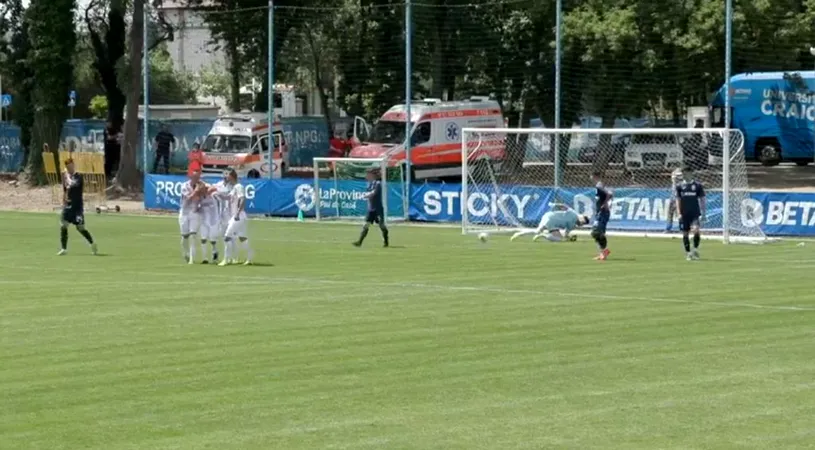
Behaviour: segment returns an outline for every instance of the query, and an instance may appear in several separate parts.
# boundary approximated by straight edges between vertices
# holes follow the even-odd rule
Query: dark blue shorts
[[[679,223],[680,231],[685,232],[689,232],[695,224],[698,227],[699,223],[700,214],[692,214],[690,215],[682,215]]]
[[[384,222],[383,212],[380,210],[369,210],[366,216],[366,223],[371,224],[375,223],[379,224]]]
[[[610,210],[601,210],[595,214],[595,215],[592,227],[592,232],[602,234],[606,233],[607,226],[610,219]]]
[[[65,207],[62,211],[61,217],[61,221],[68,224],[80,226],[80,225],[84,225],[84,217],[82,209],[78,208],[70,207]]]

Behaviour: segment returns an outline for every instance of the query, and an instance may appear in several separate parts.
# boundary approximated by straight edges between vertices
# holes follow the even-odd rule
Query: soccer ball
[[[483,232],[478,235],[478,238],[482,243],[486,243],[488,239],[488,234]]]

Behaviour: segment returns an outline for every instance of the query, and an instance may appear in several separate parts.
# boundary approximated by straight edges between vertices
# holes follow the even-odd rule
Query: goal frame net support
[[[720,240],[726,243],[746,243],[757,244],[779,240],[766,237],[757,224],[745,232],[734,232],[733,221],[743,221],[744,200],[749,197],[744,152],[744,140],[740,130],[717,128],[615,128],[611,129],[561,128],[464,128],[461,133],[462,171],[461,204],[462,234],[499,233],[510,233],[530,229],[534,224],[517,222],[505,219],[513,215],[504,201],[514,190],[527,188],[550,190],[552,199],[560,199],[564,191],[579,189],[593,189],[589,179],[590,169],[585,175],[585,186],[564,186],[564,170],[571,162],[561,160],[566,153],[561,146],[564,135],[584,134],[600,142],[603,135],[622,136],[646,135],[709,136],[717,135],[722,139],[721,172],[721,184],[710,189],[706,185],[706,193],[713,193],[721,196],[721,227],[707,228],[702,224],[703,238]],[[481,142],[493,142],[502,138],[506,149],[513,145],[510,140],[515,139],[515,145],[525,144],[535,135],[543,136],[537,141],[547,145],[552,156],[545,162],[529,162],[530,165],[551,166],[552,178],[541,183],[529,183],[528,179],[520,183],[505,180],[500,170],[490,168],[498,165],[484,164]],[[612,217],[607,233],[612,236],[651,237],[677,237],[656,228],[641,229],[637,227],[616,227]],[[489,198],[491,202],[489,219],[471,217],[470,204],[478,200],[475,195],[480,195],[480,201]],[[743,183],[733,187],[734,164],[736,176],[743,176]],[[663,190],[666,196],[671,192],[672,184],[667,181]],[[544,212],[549,210],[560,201],[549,202]],[[592,163],[578,163],[574,165],[592,166]],[[621,186],[609,185],[612,192]],[[657,188],[649,188],[649,193],[658,192]],[[524,167],[528,164],[524,155]],[[667,201],[673,201],[672,195]],[[475,182],[476,176],[480,182]]]
[[[364,181],[364,173],[371,168],[377,169],[381,177],[381,185],[384,219],[389,222],[406,221],[408,216],[407,191],[401,166],[390,166],[388,158],[315,157],[313,161],[313,201],[316,221],[337,220],[342,221],[359,220],[364,219],[367,211],[367,199],[362,198],[363,191],[358,188],[353,188],[349,191],[340,187],[340,182],[351,181],[360,182]],[[356,176],[349,178],[339,178],[338,165],[351,165],[350,172]],[[397,190],[401,205],[393,205],[391,195],[394,183],[398,183]],[[349,200],[357,206],[347,215],[343,207],[344,200]],[[324,168],[328,168],[329,178],[324,178],[320,175],[325,172]],[[364,203],[366,209],[362,210],[358,206],[360,202]],[[329,189],[327,197],[323,195],[324,189]],[[334,213],[326,214],[324,209]],[[398,214],[400,206],[403,214]],[[327,200],[328,206],[322,206]],[[342,196],[351,197],[343,200]],[[341,198],[335,197],[332,192]]]

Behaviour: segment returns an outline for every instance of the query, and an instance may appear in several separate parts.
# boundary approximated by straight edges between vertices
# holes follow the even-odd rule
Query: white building
[[[163,12],[165,18],[174,29],[174,40],[167,43],[169,52],[177,70],[197,73],[201,68],[213,65],[225,67],[226,61],[223,50],[216,50],[215,46],[211,45],[212,37],[208,27],[204,21],[202,13],[190,7],[188,0],[164,0],[160,8]],[[204,0],[201,6],[205,7],[210,5],[210,0]]]

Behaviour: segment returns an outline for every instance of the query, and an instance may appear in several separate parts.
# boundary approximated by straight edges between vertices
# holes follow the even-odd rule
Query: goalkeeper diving
[[[545,213],[541,218],[537,229],[528,229],[517,232],[511,237],[511,241],[525,235],[533,234],[533,241],[537,241],[542,237],[551,242],[575,241],[577,236],[570,236],[570,232],[581,226],[588,225],[591,221],[589,217],[579,214],[574,210],[568,206],[563,204],[551,204],[552,210]]]

